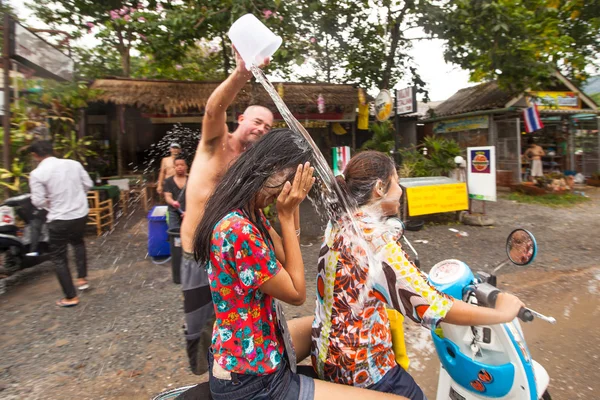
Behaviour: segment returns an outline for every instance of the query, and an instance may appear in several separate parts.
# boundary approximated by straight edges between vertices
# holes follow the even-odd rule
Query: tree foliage
[[[427,30],[446,40],[445,59],[471,72],[471,81],[498,80],[501,86],[511,91],[519,92],[529,88],[539,88],[548,83],[554,69],[558,68],[570,78],[579,81],[586,77],[585,68],[596,61],[600,48],[600,3],[596,1],[568,0],[454,0],[445,2],[441,5],[430,5],[427,17],[423,24]]]
[[[361,146],[361,150],[374,150],[387,153],[394,149],[395,144],[394,135],[395,131],[392,122],[388,120],[389,121],[377,122],[370,124],[370,130],[374,135]]]
[[[353,83],[369,89],[393,88],[401,79],[411,81],[423,93],[425,84],[417,73],[417,66],[409,53],[415,36],[410,34],[422,18],[429,1],[374,0],[315,0],[305,3],[302,18],[308,29],[310,36],[310,44],[306,51],[310,66],[315,72],[304,78],[343,83]]]

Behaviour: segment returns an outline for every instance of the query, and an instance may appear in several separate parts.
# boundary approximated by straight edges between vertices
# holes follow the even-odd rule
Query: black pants
[[[33,211],[33,216],[30,222],[30,245],[29,252],[37,252],[38,249],[39,239],[41,235],[42,228],[46,221],[47,211],[41,209],[37,209]]]
[[[85,278],[87,275],[87,263],[84,239],[87,217],[71,220],[57,220],[51,221],[48,225],[49,229],[51,257],[56,269],[57,277],[67,300],[76,297],[77,293],[74,286],[68,265],[67,252],[67,245],[70,244],[74,247],[78,278]]]

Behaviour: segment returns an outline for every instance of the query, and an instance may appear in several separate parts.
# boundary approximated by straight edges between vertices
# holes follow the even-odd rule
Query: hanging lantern
[[[361,88],[359,88],[358,91],[358,97],[359,105],[365,105],[366,103],[366,97],[363,89]]]
[[[325,111],[325,101],[323,96],[321,95],[323,94],[319,94],[317,101],[318,110],[320,114],[323,114]]]
[[[280,97],[283,99],[284,95],[284,88],[282,83],[279,83],[277,86],[277,91]]]

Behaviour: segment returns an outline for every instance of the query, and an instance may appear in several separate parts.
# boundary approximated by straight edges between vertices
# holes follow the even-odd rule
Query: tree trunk
[[[326,52],[326,81],[327,83],[331,83],[331,67],[332,61],[330,56],[329,41],[329,36],[327,33],[326,38],[325,50]]]
[[[130,77],[130,55],[129,50],[130,49],[126,48],[121,55],[122,73],[124,78],[125,77]]]
[[[414,7],[414,1],[406,1],[397,18],[394,18],[391,13],[391,9],[388,5],[388,25],[391,25],[391,41],[390,50],[387,56],[386,63],[381,86],[381,89],[388,89],[390,85],[392,69],[395,62],[396,53],[401,34],[400,27],[409,8]]]
[[[221,35],[222,43],[222,47],[223,59],[224,65],[223,63],[225,75],[226,78],[228,76],[230,72],[229,72],[231,67],[230,56],[228,52],[228,48],[226,45],[225,39],[225,35],[223,34]]]

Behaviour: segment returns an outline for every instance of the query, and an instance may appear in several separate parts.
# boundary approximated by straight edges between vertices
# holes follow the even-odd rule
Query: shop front
[[[438,134],[456,140],[462,148],[491,145],[496,147],[497,161],[497,180],[499,186],[506,186],[528,180],[530,175],[529,161],[524,155],[531,140],[543,148],[545,153],[542,162],[544,174],[552,173],[575,174],[580,173],[588,177],[600,170],[600,143],[598,130],[600,123],[600,115],[597,104],[561,75],[556,73],[555,86],[546,91],[521,93],[520,95],[512,96],[500,89],[493,81],[461,90],[437,107],[434,114],[424,121],[427,134]],[[527,132],[523,111],[536,104],[543,127],[532,132]]]

